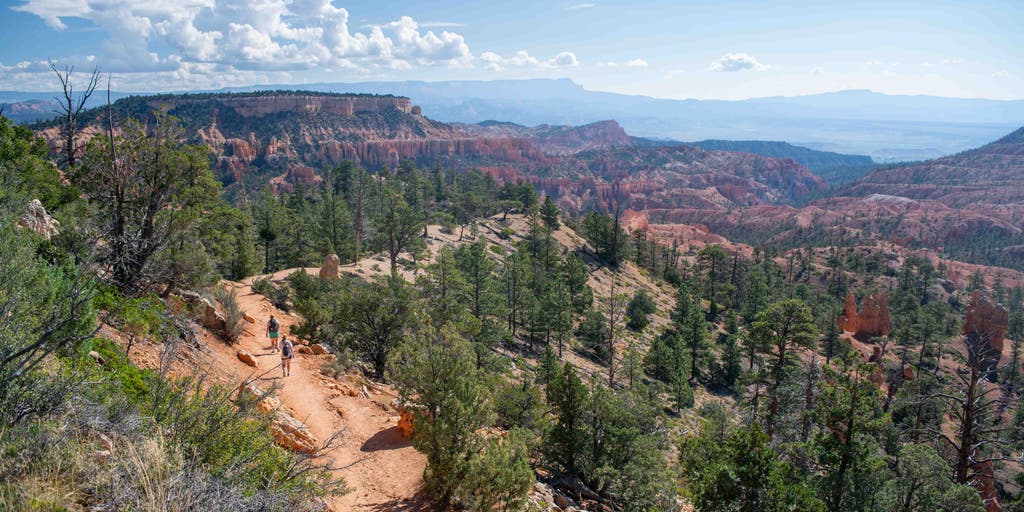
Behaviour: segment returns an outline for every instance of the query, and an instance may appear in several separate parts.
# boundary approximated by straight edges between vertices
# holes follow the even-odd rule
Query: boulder
[[[102,355],[95,351],[90,351],[88,354],[90,358],[91,358],[98,364],[102,366],[106,366],[106,362]]]
[[[911,381],[915,379],[915,375],[912,368],[908,366],[904,368],[904,373],[903,377],[905,381]]]
[[[59,234],[60,223],[55,219],[49,215],[42,203],[37,199],[33,199],[29,203],[25,212],[19,219],[15,225],[32,231],[38,234],[47,240]]]
[[[310,355],[314,353],[313,352],[312,349],[308,346],[304,345],[300,345],[295,348],[295,349],[297,353],[302,354]]]
[[[314,355],[322,355],[330,353],[325,346],[321,344],[313,344],[308,347]]]
[[[302,422],[287,414],[279,410],[275,415],[270,429],[275,441],[279,446],[299,452],[308,454],[315,453],[319,448],[319,444],[316,438]]]
[[[321,279],[332,280],[338,280],[340,277],[340,258],[335,254],[329,254],[324,257],[322,266],[319,271],[319,276]]]
[[[189,306],[196,316],[197,321],[204,327],[212,331],[223,332],[226,328],[226,321],[224,317],[210,300],[196,292],[188,291],[184,291],[180,293],[181,299]]]
[[[928,287],[925,292],[925,298],[926,302],[930,303],[934,302],[949,303],[952,293],[946,289],[941,283],[935,283]]]
[[[561,509],[564,510],[576,506],[572,499],[560,493],[554,493],[553,498],[554,504]]]
[[[872,346],[872,354],[868,357],[867,362],[872,363],[882,363],[882,357],[881,348],[878,346]]]
[[[255,318],[251,316],[251,315],[247,313],[243,313],[243,320],[251,324],[255,324]]]
[[[106,450],[94,450],[92,456],[94,463],[101,465],[106,463],[111,459],[113,455],[110,451]]]
[[[1008,310],[1001,305],[994,303],[988,294],[977,291],[973,293],[969,304],[963,329],[963,333],[969,352],[970,360],[979,359],[983,371],[988,372],[995,371],[1000,360],[1004,346],[1004,341],[1008,326],[1009,317]]]
[[[244,350],[240,349],[236,355],[238,359],[246,364],[251,367],[257,368],[259,367],[259,363],[253,355]]]
[[[219,332],[225,331],[227,325],[225,317],[211,304],[207,302],[207,305],[203,311],[201,319],[201,324],[208,329]]]

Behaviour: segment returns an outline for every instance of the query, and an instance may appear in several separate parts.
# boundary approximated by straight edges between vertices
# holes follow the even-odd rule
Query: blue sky
[[[50,59],[85,70],[95,65],[112,74],[114,89],[136,91],[199,89],[233,85],[390,80],[474,80],[569,77],[589,89],[672,98],[739,98],[804,94],[845,89],[870,89],[886,93],[1024,99],[1024,4],[1021,0],[960,2],[930,1],[848,2],[726,1],[565,1],[465,2],[301,0],[179,0],[174,2],[119,0],[0,0],[0,90],[53,90],[55,82],[45,63]]]

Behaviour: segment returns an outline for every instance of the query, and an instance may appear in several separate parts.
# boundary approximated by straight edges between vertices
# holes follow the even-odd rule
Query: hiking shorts
[[[279,333],[277,332],[269,332],[269,338],[275,339],[279,337]]]

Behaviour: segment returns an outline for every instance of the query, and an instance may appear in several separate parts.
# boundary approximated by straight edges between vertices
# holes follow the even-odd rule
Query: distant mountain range
[[[991,141],[1024,123],[1024,102],[915,96],[888,95],[860,90],[791,97],[772,97],[735,101],[711,100],[673,100],[586,90],[570,80],[537,79],[533,80],[485,81],[324,83],[295,85],[263,85],[226,89],[221,92],[240,92],[274,89],[298,89],[327,92],[393,94],[411,98],[429,118],[445,122],[472,123],[495,120],[526,125],[581,125],[614,118],[633,136],[680,140],[724,139],[731,140],[780,140],[818,150],[867,155],[880,162],[919,160],[956,153]],[[30,100],[51,101],[53,93],[0,92],[0,102],[15,103]],[[114,100],[125,93],[113,93]]]

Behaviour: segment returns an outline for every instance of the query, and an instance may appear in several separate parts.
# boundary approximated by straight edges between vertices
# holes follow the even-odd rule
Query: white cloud
[[[817,76],[824,75],[825,73],[824,69],[820,67],[816,67],[811,70],[811,74]]]
[[[581,3],[568,6],[563,10],[570,11],[574,11],[588,9],[596,7],[598,5],[595,3]]]
[[[732,72],[748,70],[762,70],[769,69],[770,66],[762,64],[754,57],[746,53],[730,53],[722,56],[711,63],[710,70],[718,72]]]
[[[579,61],[573,52],[564,51],[549,59],[545,60],[541,60],[531,55],[526,50],[519,50],[509,57],[504,57],[494,52],[488,51],[484,52],[480,55],[480,59],[486,63],[485,68],[497,71],[502,71],[509,68],[521,68],[550,69],[572,67],[579,65]]]
[[[892,68],[903,67],[903,63],[895,61],[869,60],[864,63],[866,67],[875,68]]]
[[[580,63],[573,52],[564,51],[566,52],[561,52],[552,59],[547,62],[550,67],[571,67],[576,66]]]
[[[621,67],[639,68],[644,67],[648,67],[649,65],[645,60],[638,58],[622,62],[610,61],[598,62],[596,65],[599,67],[604,67],[613,68],[623,66]]]
[[[452,28],[465,27],[468,25],[464,23],[453,22],[437,21],[428,21],[424,22],[420,22],[418,26],[425,28]]]
[[[1008,71],[1004,70],[999,70],[995,72],[993,72],[991,76],[995,78],[1004,78],[1009,76],[1009,75]]]
[[[419,23],[407,15],[388,23],[353,32],[349,27],[349,11],[334,5],[335,0],[262,0],[254,4],[241,0],[177,0],[173,2],[151,2],[108,0],[27,0],[12,9],[36,15],[55,30],[67,28],[61,18],[75,17],[91,21],[111,36],[103,45],[105,54],[96,59],[109,72],[179,72],[190,76],[219,66],[219,72],[250,71],[297,71],[316,67],[365,71],[410,68],[414,66],[470,66],[474,57],[462,34],[447,30],[434,31],[426,29],[462,26],[449,22]]]

